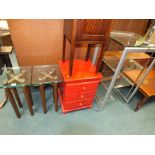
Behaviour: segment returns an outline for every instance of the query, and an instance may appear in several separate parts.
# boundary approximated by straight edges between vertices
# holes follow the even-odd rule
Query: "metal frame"
[[[106,94],[104,98],[102,103],[100,104],[103,106],[105,105],[112,91],[112,89],[113,89],[117,78],[120,73],[125,60],[128,53],[132,53],[136,52],[139,53],[146,52],[144,53],[149,52],[155,53],[155,47],[126,47],[125,46],[124,51],[117,67],[111,82],[108,89]],[[137,91],[140,85],[143,81],[155,63],[155,57],[152,62],[149,66],[147,70],[146,70],[144,74],[140,79],[137,85],[130,96],[126,101],[127,104],[135,94]]]

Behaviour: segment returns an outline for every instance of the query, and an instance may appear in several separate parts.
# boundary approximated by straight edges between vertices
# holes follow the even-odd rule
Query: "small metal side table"
[[[4,88],[5,89],[9,99],[12,105],[17,117],[20,118],[21,116],[18,108],[16,104],[16,102],[17,101],[19,107],[21,108],[22,106],[22,104],[17,91],[16,88],[18,87],[22,87],[23,89],[24,94],[28,105],[29,110],[31,115],[33,115],[33,111],[32,107],[33,103],[30,89],[29,87],[31,83],[31,67],[6,67],[8,68],[4,68],[0,69],[1,74],[0,79],[0,88]],[[16,99],[16,100],[15,102],[14,95]]]
[[[44,65],[42,66],[34,66],[32,72],[32,83],[30,83],[34,86],[39,86],[41,98],[42,101],[43,111],[45,113],[47,112],[46,105],[45,87],[45,85],[49,84],[53,86],[53,97],[55,106],[55,110],[57,113],[58,109],[58,88],[59,82],[60,84],[63,80],[63,79],[60,69],[58,65]]]
[[[106,65],[114,71],[114,74],[111,80],[104,98],[102,101],[101,105],[104,106],[106,102],[108,102],[109,97],[112,91],[113,90],[117,90],[120,96],[124,99],[127,104],[135,94],[143,82],[154,65],[155,64],[155,60],[153,56],[153,53],[155,53],[155,45],[146,42],[140,43],[142,44],[137,44],[137,41],[139,41],[143,39],[143,37],[137,34],[128,32],[120,32],[114,31],[116,32],[111,32],[110,36],[111,40],[112,40],[124,47],[124,51],[120,53],[120,57],[116,59],[117,55],[110,60],[108,60],[104,55],[103,61]],[[138,72],[136,72],[135,71],[136,77],[133,82],[130,77],[129,78],[127,73],[128,71],[132,71],[134,70],[138,70]],[[123,86],[131,86],[128,92],[124,95],[118,88],[122,87]],[[123,77],[123,79],[127,85],[123,83],[124,84],[120,83],[121,77]],[[136,59],[143,59],[141,63],[140,61]],[[145,53],[150,53],[150,55],[148,55]],[[147,55],[147,59],[145,59]]]

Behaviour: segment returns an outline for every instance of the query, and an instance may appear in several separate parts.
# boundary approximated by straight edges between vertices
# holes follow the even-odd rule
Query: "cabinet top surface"
[[[59,64],[63,75],[64,81],[68,82],[71,81],[85,81],[85,82],[89,80],[98,80],[102,78],[102,76],[99,72],[99,74],[96,74],[95,71],[96,67],[91,63],[91,61],[78,60],[74,60],[73,68],[73,72],[71,77],[69,77],[69,61],[64,61],[66,62],[59,61]]]

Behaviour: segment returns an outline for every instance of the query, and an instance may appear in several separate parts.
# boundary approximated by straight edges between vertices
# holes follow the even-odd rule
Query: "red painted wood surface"
[[[68,74],[69,65],[69,61],[64,62],[64,63],[60,61],[59,64],[63,75],[64,81],[61,85],[59,91],[60,100],[61,104],[62,110],[64,113],[68,112],[85,108],[91,108],[93,103],[93,100],[95,96],[98,85],[102,77],[101,73],[97,74],[95,72],[95,66],[89,61],[79,60],[75,60],[74,63],[74,65],[72,77],[69,77]]]
[[[97,74],[95,72],[96,67],[91,63],[91,61],[78,60],[74,60],[74,64],[73,73],[72,77],[69,77],[69,61],[65,61],[64,63],[61,61],[59,61],[59,65],[61,69],[63,76],[65,82],[72,83],[73,81],[73,83],[77,82],[75,81],[80,82],[95,81],[101,79],[102,77],[101,73]]]

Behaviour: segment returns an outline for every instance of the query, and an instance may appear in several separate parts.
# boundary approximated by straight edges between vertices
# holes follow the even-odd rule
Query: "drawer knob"
[[[82,102],[80,102],[79,105],[82,106]]]
[[[85,90],[87,88],[84,86],[82,86],[82,89]]]
[[[84,97],[84,95],[83,95],[80,96],[82,100]]]

